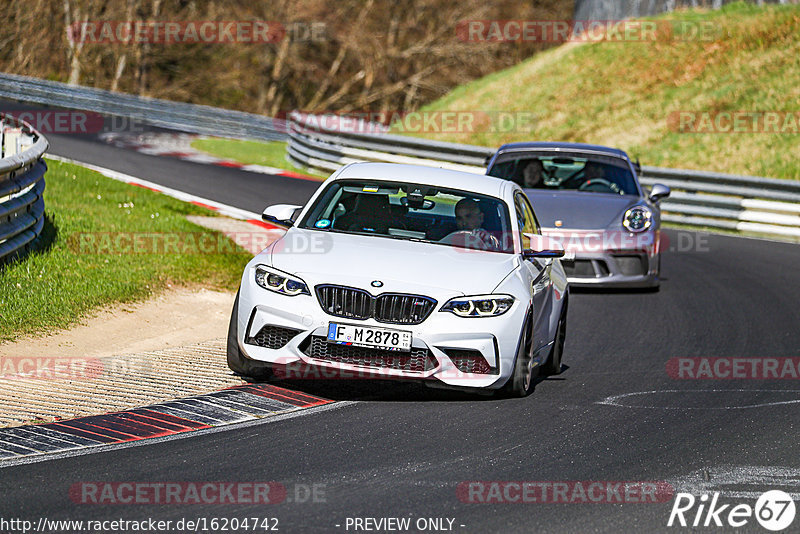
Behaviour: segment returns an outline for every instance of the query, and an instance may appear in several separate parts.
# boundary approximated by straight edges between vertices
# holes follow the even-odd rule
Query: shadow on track
[[[470,391],[443,387],[427,386],[421,381],[416,379],[398,379],[390,380],[366,378],[361,379],[322,378],[302,379],[298,378],[286,379],[273,378],[268,381],[270,384],[324,398],[337,401],[386,402],[487,402],[516,400],[505,396],[502,392]],[[563,374],[570,366],[562,365],[562,374],[557,376],[539,376],[534,381],[534,389],[528,398],[536,399],[536,386],[546,381],[565,381]],[[312,367],[308,372],[315,373]],[[521,401],[526,399],[515,399]]]

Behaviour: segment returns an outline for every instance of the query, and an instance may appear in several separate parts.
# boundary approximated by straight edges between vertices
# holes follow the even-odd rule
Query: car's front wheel
[[[537,374],[537,369],[533,367],[532,354],[532,348],[533,338],[531,330],[531,321],[529,316],[524,325],[520,338],[512,376],[509,379],[504,388],[504,392],[508,395],[514,397],[525,397],[530,394],[533,388],[533,382]]]
[[[238,343],[238,322],[239,292],[237,292],[230,320],[227,341],[227,363],[230,369],[235,373],[241,376],[258,380],[267,380],[272,374],[271,367],[267,364],[251,360],[245,357],[242,353]]]

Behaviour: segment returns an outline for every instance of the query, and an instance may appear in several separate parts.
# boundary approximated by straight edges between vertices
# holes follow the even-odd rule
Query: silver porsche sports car
[[[631,160],[625,152],[612,148],[585,144],[532,142],[503,145],[488,161],[487,174],[513,181],[520,185],[533,205],[544,234],[559,240],[571,257],[561,260],[572,286],[635,287],[658,288],[660,271],[660,216],[659,201],[671,194],[668,187],[657,183],[648,193],[638,182],[639,165]]]

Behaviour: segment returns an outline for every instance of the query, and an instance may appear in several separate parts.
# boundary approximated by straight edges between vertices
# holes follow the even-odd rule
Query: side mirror
[[[280,204],[267,207],[262,214],[262,219],[266,222],[285,228],[289,228],[293,226],[295,222],[295,219],[302,209],[302,206],[292,205]]]
[[[530,241],[531,248],[523,250],[522,254],[524,259],[529,260],[535,258],[562,258],[566,254],[563,246],[560,242],[552,238],[536,234],[524,234]]]
[[[663,184],[654,184],[652,188],[650,193],[649,198],[651,202],[656,203],[665,198],[669,197],[671,193],[671,189]]]

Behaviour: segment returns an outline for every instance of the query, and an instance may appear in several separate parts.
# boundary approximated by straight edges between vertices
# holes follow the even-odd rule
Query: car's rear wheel
[[[561,373],[562,369],[562,361],[563,351],[566,335],[568,301],[565,299],[562,309],[557,328],[555,339],[548,358],[542,369],[543,373],[547,375],[556,375]]]
[[[251,360],[245,357],[242,353],[238,343],[238,322],[239,292],[237,292],[230,320],[227,341],[227,363],[230,369],[235,373],[241,376],[258,380],[267,380],[272,374],[272,369],[268,364]]]
[[[534,368],[532,360],[532,348],[533,338],[531,330],[531,321],[529,316],[524,325],[520,338],[513,372],[504,388],[504,393],[513,397],[525,397],[530,394],[533,388],[533,382],[537,375],[538,368]]]

